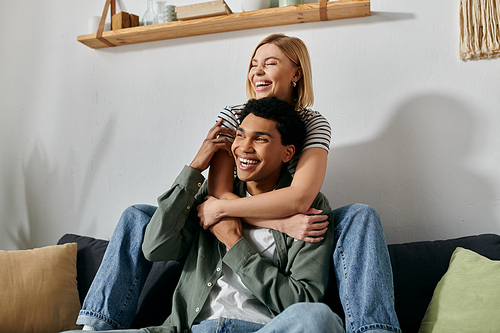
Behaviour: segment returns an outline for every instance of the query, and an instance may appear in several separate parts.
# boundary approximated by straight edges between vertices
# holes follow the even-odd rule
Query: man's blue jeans
[[[234,319],[221,318],[213,320],[207,320],[193,326],[190,333],[279,333],[277,332],[288,333],[321,332],[336,333],[340,333],[344,332],[343,323],[339,316],[332,312],[328,306],[322,303],[296,303],[285,310],[265,325]],[[131,333],[147,333],[143,328],[138,330],[117,330],[112,332]],[[65,333],[74,333],[82,331],[68,331]]]
[[[354,204],[334,210],[336,243],[333,259],[338,288],[345,314],[345,332],[400,332],[398,320],[394,308],[394,298],[392,270],[384,234],[378,213],[368,205]],[[141,248],[145,229],[157,207],[142,205],[136,205],[125,209],[111,238],[102,263],[85,299],[76,324],[91,326],[98,330],[124,329],[130,327],[136,313],[139,296],[152,264],[144,258]]]
[[[279,332],[288,333],[320,332],[339,333],[344,332],[342,321],[339,316],[332,312],[328,306],[322,303],[297,303],[290,306],[264,326],[265,325],[239,320],[222,318],[204,321],[192,327],[191,333],[275,333]]]

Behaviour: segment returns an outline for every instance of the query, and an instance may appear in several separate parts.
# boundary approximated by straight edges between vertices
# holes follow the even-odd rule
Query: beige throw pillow
[[[81,328],[75,324],[80,307],[76,278],[77,274],[76,267],[77,243],[50,246],[31,250],[9,251],[0,251],[0,333],[22,333],[26,332],[35,333],[55,333],[60,331]]]

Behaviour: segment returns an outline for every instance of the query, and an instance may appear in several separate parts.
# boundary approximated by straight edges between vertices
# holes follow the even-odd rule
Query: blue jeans
[[[344,333],[343,323],[339,316],[332,312],[328,306],[322,303],[296,303],[285,310],[265,325],[234,319],[221,318],[213,320],[207,320],[194,325],[191,329],[191,333],[276,333],[280,332],[287,333],[319,332],[340,333]],[[137,330],[115,330],[112,332],[129,333],[146,333],[145,329]],[[82,331],[68,331],[65,333],[74,333]]]
[[[360,333],[365,332],[400,332],[398,320],[394,308],[394,294],[391,264],[383,231],[379,216],[375,210],[369,206],[356,204],[334,210],[336,244],[333,256],[337,284],[345,315],[346,332]],[[123,213],[110,241],[101,265],[85,299],[76,324],[93,326],[96,330],[124,329],[130,327],[136,312],[139,296],[152,264],[144,258],[141,248],[145,228],[157,207],[142,205],[128,207]]]
[[[392,269],[385,237],[378,213],[370,206],[359,204],[354,204],[334,210],[335,230],[335,247],[333,256],[336,279],[340,297],[345,314],[345,320],[346,332],[360,333],[365,332],[400,332],[399,323],[394,307],[394,293]]]
[[[332,312],[328,306],[322,303],[297,303],[290,306],[264,326],[265,325],[240,320],[223,318],[212,320],[207,320],[195,325],[191,329],[191,333],[274,333],[278,332],[289,333],[318,332],[344,333],[343,323],[339,316]]]
[[[157,208],[149,205],[136,205],[128,208],[123,212],[111,238],[98,271],[90,287],[77,320],[77,324],[90,326],[99,331],[103,330],[122,329],[130,328],[136,313],[139,297],[153,263],[148,261],[144,257],[142,250],[142,244],[146,227]]]

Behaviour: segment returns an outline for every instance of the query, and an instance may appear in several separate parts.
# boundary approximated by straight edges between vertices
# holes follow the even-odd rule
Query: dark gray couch
[[[492,234],[465,237],[454,239],[388,245],[394,274],[396,310],[404,333],[418,332],[419,326],[437,284],[446,271],[452,254],[456,247],[467,248],[493,260],[500,260],[500,236]],[[136,328],[155,325],[161,325],[170,312],[171,306],[171,297],[182,269],[182,263],[174,261],[155,263],[142,292],[136,317],[132,326]],[[101,261],[108,242],[103,240],[71,234],[66,234],[59,240],[58,244],[74,242],[78,243],[77,276],[80,299],[82,303]],[[343,316],[342,308],[339,299],[334,276],[331,276],[328,290],[323,301],[331,307],[336,313]]]

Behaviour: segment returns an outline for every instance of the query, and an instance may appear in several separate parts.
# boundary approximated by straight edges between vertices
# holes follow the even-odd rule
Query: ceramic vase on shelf
[[[156,17],[156,13],[154,12],[153,5],[153,0],[147,0],[147,10],[143,16],[143,17],[141,21],[141,25],[143,26],[156,24],[157,22]]]
[[[168,5],[167,6],[166,1],[157,1],[158,8],[157,11],[157,23],[165,23],[175,21],[177,21],[175,10],[175,6],[173,5]]]
[[[241,8],[244,12],[257,10],[261,9],[270,8],[271,6],[271,0],[241,0]]]
[[[299,5],[304,4],[304,0],[279,0],[279,6],[282,7],[294,5]]]

